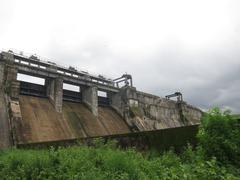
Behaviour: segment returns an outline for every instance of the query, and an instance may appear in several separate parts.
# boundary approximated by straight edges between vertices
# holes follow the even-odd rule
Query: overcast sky
[[[139,90],[162,96],[178,91],[183,93],[184,100],[191,104],[204,109],[215,106],[231,109],[235,112],[240,112],[240,0],[170,0],[166,1],[136,0],[89,0],[85,1],[59,0],[41,0],[37,1],[31,0],[0,0],[0,49],[15,49],[49,58],[57,63],[73,66],[112,78],[118,77],[126,72],[132,74],[135,86]]]

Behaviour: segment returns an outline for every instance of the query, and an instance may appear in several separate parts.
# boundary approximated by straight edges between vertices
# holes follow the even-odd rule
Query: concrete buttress
[[[60,113],[62,112],[62,101],[63,97],[62,99],[63,93],[63,79],[60,77],[53,79],[47,79],[45,83],[46,83],[47,91],[47,96],[48,96],[50,101],[53,105],[56,111]]]
[[[96,86],[92,86],[90,87],[86,87],[82,88],[82,98],[84,103],[85,103],[95,116],[98,116],[98,99],[97,88]]]

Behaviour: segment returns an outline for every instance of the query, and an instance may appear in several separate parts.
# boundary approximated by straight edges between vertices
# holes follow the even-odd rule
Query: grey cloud
[[[168,17],[170,11],[168,9],[162,14],[157,12],[152,16],[148,16],[152,10],[150,9],[146,15],[140,11],[135,15],[131,12],[122,16],[121,11],[115,14],[116,18],[106,14],[97,18],[97,14],[92,14],[87,8],[85,13],[84,8],[92,7],[87,4],[81,11],[77,8],[72,14],[65,4],[58,4],[59,8],[55,6],[55,2],[39,2],[40,7],[48,7],[45,13],[35,8],[32,3],[2,0],[0,15],[1,25],[0,34],[0,48],[15,47],[20,50],[35,53],[67,66],[75,66],[84,70],[114,78],[126,72],[133,75],[134,84],[138,90],[144,91],[161,96],[180,90],[184,95],[184,99],[189,103],[205,109],[215,106],[219,106],[223,108],[230,108],[235,112],[240,113],[240,47],[239,14],[237,1],[231,1],[231,6],[218,8],[214,2],[203,6],[211,9],[210,13],[206,13],[202,18],[202,12],[193,5],[192,9],[198,13],[190,12],[199,20],[199,24],[193,17],[190,25],[187,19],[191,20],[190,16],[185,16],[184,10],[188,11],[192,6],[187,2],[190,7],[186,9],[182,7],[176,8],[176,14],[172,13],[172,17]],[[100,3],[104,6],[96,9],[97,13],[104,12],[105,4]],[[138,50],[138,43],[144,44]],[[215,20],[204,23],[209,18]],[[162,9],[169,8],[168,4]],[[133,21],[127,21],[133,17]],[[99,29],[93,29],[100,25]],[[66,5],[70,4],[65,0]],[[112,8],[106,6],[108,10]],[[203,41],[198,37],[203,37]],[[58,10],[55,12],[51,9]]]
[[[240,112],[240,98],[239,94],[240,86],[240,60],[238,61],[240,54],[237,48],[233,51],[231,50],[232,54],[228,54],[220,49],[208,50],[201,52],[189,52],[180,48],[169,47],[165,48],[160,47],[159,51],[156,49],[155,53],[148,56],[138,57],[125,54],[117,54],[110,49],[105,43],[93,42],[84,45],[72,53],[64,51],[64,49],[58,48],[55,50],[51,48],[49,50],[49,56],[55,57],[56,59],[61,59],[61,62],[69,62],[69,65],[73,65],[87,69],[89,68],[95,70],[96,73],[108,75],[108,76],[113,78],[123,73],[127,72],[133,75],[135,85],[137,89],[162,96],[177,91],[183,92],[185,100],[189,103],[199,107],[203,109],[207,109],[211,107],[218,106],[222,108],[226,107],[231,109],[235,112]],[[89,53],[89,55],[84,55],[84,53]]]

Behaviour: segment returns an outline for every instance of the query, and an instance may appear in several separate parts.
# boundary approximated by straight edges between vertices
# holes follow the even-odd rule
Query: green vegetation
[[[203,121],[198,135],[199,141],[198,146],[194,149],[189,145],[181,154],[177,154],[172,150],[165,152],[158,152],[153,150],[142,153],[138,152],[133,148],[123,150],[117,147],[116,142],[112,141],[104,144],[100,138],[94,142],[94,146],[89,147],[84,145],[65,148],[33,150],[13,149],[0,152],[0,175],[1,179],[190,179],[188,180],[197,179],[240,179],[239,165],[240,157],[239,151],[240,131],[240,121],[232,119],[228,111],[222,112],[216,108],[210,111],[203,117]]]
[[[234,118],[232,119],[240,119],[240,114],[235,114],[231,116]]]
[[[218,161],[224,164],[232,164],[240,168],[240,120],[234,118],[230,115],[230,111],[221,112],[219,108],[214,108],[204,115],[202,122],[201,128],[198,135],[199,139],[199,145],[205,150],[205,154],[209,157],[215,156]]]

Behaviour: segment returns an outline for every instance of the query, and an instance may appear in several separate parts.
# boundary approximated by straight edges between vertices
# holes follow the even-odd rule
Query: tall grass
[[[152,156],[151,153],[143,155],[134,149],[122,150],[106,145],[95,147],[89,147],[85,146],[79,147],[60,148],[56,150],[52,149],[48,150],[27,150],[13,149],[6,151],[0,153],[0,179],[237,179],[237,174],[232,172],[227,168],[223,166],[219,166],[215,158],[207,159],[206,161],[200,149],[193,151],[190,145],[180,156],[171,151],[166,152],[159,155]]]

